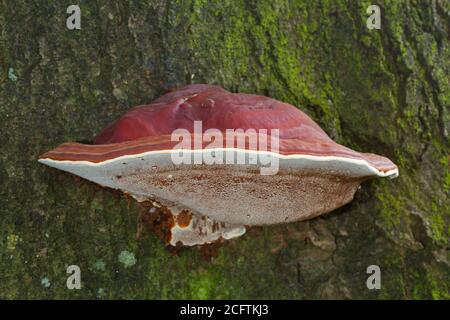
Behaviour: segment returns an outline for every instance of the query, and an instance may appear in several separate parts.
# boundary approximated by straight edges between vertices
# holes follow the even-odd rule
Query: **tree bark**
[[[35,2],[22,0],[2,0],[0,4],[0,219],[0,298],[135,298],[158,299],[187,298],[250,298],[309,299],[313,298],[392,299],[450,299],[449,228],[450,205],[449,132],[450,80],[450,3],[444,0],[402,1],[377,1],[381,8],[381,30],[366,28],[368,1],[246,1],[242,0],[130,1],[81,1],[81,30],[68,30],[66,25],[68,1]],[[170,88],[189,83],[218,84],[231,91],[263,94],[298,106],[322,126],[333,139],[356,150],[386,155],[400,166],[400,178],[388,181],[381,179],[363,184],[352,203],[323,217],[306,222],[252,229],[244,236],[225,245],[211,262],[204,260],[197,249],[184,249],[174,257],[156,236],[146,233],[136,240],[139,205],[122,196],[36,163],[37,156],[65,141],[91,140],[104,127],[133,106],[149,102]],[[77,265],[81,268],[82,290],[67,290],[68,265]],[[381,271],[381,290],[369,290],[366,285],[369,265],[378,265]]]

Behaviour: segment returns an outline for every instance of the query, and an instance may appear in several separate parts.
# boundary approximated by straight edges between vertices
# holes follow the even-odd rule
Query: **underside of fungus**
[[[133,108],[99,134],[92,145],[68,142],[40,156],[39,162],[71,173],[104,186],[121,190],[141,202],[151,202],[156,208],[164,208],[166,223],[165,241],[170,244],[194,245],[210,243],[220,239],[231,239],[244,234],[247,226],[278,224],[314,218],[350,202],[362,181],[374,177],[398,177],[398,168],[389,159],[375,154],[357,152],[336,143],[308,116],[293,106],[267,97],[241,93],[230,93],[216,85],[190,85],[166,94],[149,104]],[[180,139],[174,139],[173,133],[179,129],[192,134],[188,144],[181,147],[185,161],[181,163],[174,161],[180,154]],[[266,143],[251,143],[253,137]],[[232,129],[234,135],[226,135]]]

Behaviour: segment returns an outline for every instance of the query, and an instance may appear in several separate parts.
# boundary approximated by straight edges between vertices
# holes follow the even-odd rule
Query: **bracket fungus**
[[[91,145],[72,142],[65,143],[39,157],[39,162],[74,174],[103,186],[121,190],[141,202],[150,202],[154,211],[164,217],[164,238],[168,244],[194,245],[211,243],[219,239],[230,239],[242,235],[248,226],[269,225],[310,219],[331,211],[351,201],[361,182],[372,177],[398,177],[398,167],[387,158],[374,154],[357,152],[334,142],[314,121],[296,107],[267,97],[241,93],[231,93],[217,86],[197,84],[186,86],[162,96],[148,105],[135,107],[102,131]]]

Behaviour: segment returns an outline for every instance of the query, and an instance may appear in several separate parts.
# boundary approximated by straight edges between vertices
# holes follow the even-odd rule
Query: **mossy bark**
[[[382,18],[381,30],[369,30],[366,25],[368,1],[246,1],[242,0],[124,1],[79,1],[82,14],[82,30],[66,29],[66,9],[71,1],[48,1],[2,0],[0,6],[0,298],[135,298],[158,299],[185,298],[350,298],[441,299],[450,297],[449,232],[450,198],[449,142],[450,70],[450,3],[444,0],[402,1],[379,1]],[[170,88],[188,83],[208,83],[221,85],[229,90],[262,94],[296,105],[310,115],[337,141],[357,150],[388,156],[400,166],[400,178],[391,181],[377,180],[363,184],[352,203],[324,217],[307,222],[253,229],[242,238],[229,242],[211,262],[205,261],[196,249],[186,249],[173,257],[153,234],[136,239],[138,207],[135,202],[37,163],[37,156],[67,140],[91,140],[104,127],[133,106],[147,103]],[[73,264],[81,267],[82,290],[68,290],[66,267]],[[366,267],[380,265],[382,286],[380,290],[368,290]]]

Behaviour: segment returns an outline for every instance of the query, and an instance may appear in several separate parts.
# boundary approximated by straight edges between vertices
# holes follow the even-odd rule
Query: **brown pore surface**
[[[281,170],[276,176],[266,176],[255,174],[254,169],[235,171],[232,166],[199,166],[181,168],[175,166],[171,169],[141,170],[121,178],[117,183],[121,189],[130,190],[142,196],[146,194],[149,199],[156,199],[176,203],[180,210],[187,210],[195,214],[206,216],[215,221],[227,223],[234,225],[246,225],[250,226],[275,224],[310,219],[338,208],[351,201],[358,187],[364,178],[351,178],[341,175],[336,175],[329,172],[304,172],[300,173],[290,170]]]

